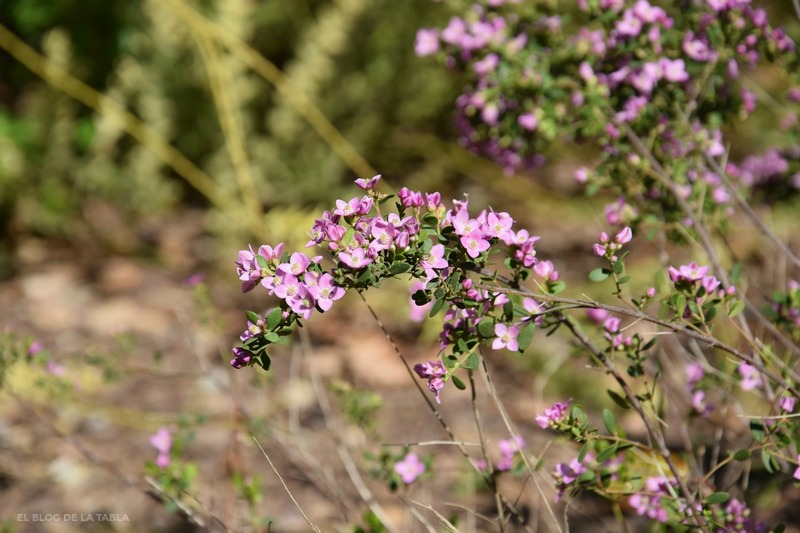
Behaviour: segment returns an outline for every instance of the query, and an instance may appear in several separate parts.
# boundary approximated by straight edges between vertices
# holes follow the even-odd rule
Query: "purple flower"
[[[536,422],[541,428],[545,429],[549,427],[554,427],[567,417],[567,409],[572,400],[571,399],[564,402],[557,402],[550,407],[546,408],[543,415],[538,415],[534,418]]]
[[[232,350],[234,357],[229,364],[234,368],[238,369],[242,368],[250,363],[252,354],[246,349],[242,347],[234,347]]]
[[[794,472],[793,477],[794,479],[799,480],[800,480],[800,455],[797,456],[798,467]]]
[[[414,371],[418,374],[420,378],[428,379],[428,387],[430,391],[434,393],[437,403],[441,403],[440,398],[440,393],[444,386],[444,381],[442,378],[446,373],[446,369],[442,361],[429,361],[423,364],[418,364],[414,366]]]
[[[377,184],[380,180],[383,175],[379,174],[367,180],[363,178],[356,179],[355,182],[356,185],[363,190],[372,190]]]
[[[496,323],[494,330],[496,336],[491,347],[495,350],[506,348],[511,351],[518,351],[519,349],[517,338],[519,334],[519,326],[507,326],[502,323]]]
[[[402,461],[396,463],[393,470],[400,476],[404,483],[410,484],[416,480],[426,469],[424,463],[419,459],[415,453],[408,453]]]

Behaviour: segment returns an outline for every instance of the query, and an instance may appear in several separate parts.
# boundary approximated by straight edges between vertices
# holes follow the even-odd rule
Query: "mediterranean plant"
[[[275,298],[275,307],[263,313],[251,312],[230,366],[270,368],[270,346],[284,341],[316,312],[324,313],[348,292],[362,293],[395,276],[417,280],[412,297],[416,311],[444,317],[438,355],[412,367],[397,350],[436,418],[495,497],[498,529],[521,514],[497,483],[505,471],[525,472],[543,499],[542,478],[557,489],[557,501],[589,490],[608,499],[622,521],[624,504],[649,521],[683,529],[765,531],[748,506],[748,470],[765,471],[781,484],[800,480],[796,403],[800,289],[795,281],[758,280],[773,297],[754,303],[748,280],[758,279],[728,243],[732,232],[749,220],[792,272],[800,268],[800,258],[759,216],[759,205],[791,201],[800,187],[798,55],[786,31],[768,25],[766,12],[744,0],[697,0],[663,8],[642,0],[580,0],[576,13],[561,15],[553,3],[486,0],[453,17],[443,29],[421,29],[415,42],[418,55],[438,55],[449,68],[464,70],[472,81],[455,103],[462,143],[514,173],[542,163],[544,152],[556,141],[596,147],[598,164],[575,174],[591,193],[610,192],[616,200],[605,209],[608,227],[585,252],[599,263],[584,274],[608,291],[603,301],[572,293],[556,267],[562,260],[537,255],[538,237],[517,226],[511,214],[471,203],[468,197],[446,203],[438,192],[425,193],[402,187],[394,196],[377,191],[380,176],[356,181],[365,194],[340,201],[315,221],[308,246],[321,251],[312,257],[279,244],[241,250],[235,264],[244,292],[259,288]],[[529,420],[577,445],[572,460],[541,469],[541,458],[529,451],[508,416],[485,363],[492,350],[526,353],[536,335],[567,335],[590,366],[610,376],[609,397],[623,410],[634,413],[645,429],[641,438],[631,437],[610,408],[597,413],[565,397]],[[501,460],[493,460],[476,414],[482,456],[472,458],[437,409],[457,389],[475,391],[480,374],[510,435],[500,443]],[[771,106],[781,117],[774,145],[733,160],[725,132],[755,113],[760,104]],[[662,245],[662,261],[656,272],[628,271],[641,236]],[[746,417],[749,434],[724,442],[704,437],[729,412]],[[410,450],[396,459],[395,473],[408,485],[429,468]],[[774,96],[753,81],[765,64],[781,78]],[[677,260],[667,241],[692,246],[690,258]],[[548,506],[552,528],[567,527]],[[667,429],[666,416],[682,421],[682,427]]]

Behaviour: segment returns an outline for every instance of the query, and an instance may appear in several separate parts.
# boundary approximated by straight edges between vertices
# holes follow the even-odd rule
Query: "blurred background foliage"
[[[287,241],[289,247],[303,246],[313,218],[337,198],[355,195],[352,179],[383,173],[386,187],[440,190],[446,198],[469,193],[476,203],[506,210],[541,235],[553,230],[568,238],[541,242],[546,255],[577,250],[574,228],[595,233],[603,228],[602,205],[608,198],[577,199],[572,170],[595,159],[595,152],[556,146],[532,181],[528,176],[506,177],[497,167],[466,152],[457,142],[453,121],[453,102],[467,81],[433,60],[414,57],[414,34],[421,27],[442,26],[467,1],[385,0],[0,0],[0,232],[0,276],[12,276],[14,243],[29,235],[61,240],[98,252],[149,254],[165,221],[191,212],[198,231],[213,236],[203,258],[228,266],[236,251],[247,243]],[[765,139],[775,116],[766,112],[757,126],[731,136],[734,147]],[[789,3],[763,2],[773,21],[786,21],[793,35],[798,25]],[[540,0],[554,9],[575,9],[552,0]],[[769,87],[769,71],[758,75],[757,82]]]
[[[0,223],[5,236],[3,274],[10,275],[8,255],[15,239],[26,233],[80,243],[99,240],[116,252],[137,252],[148,240],[139,231],[127,240],[108,235],[111,227],[146,228],[184,207],[201,208],[204,228],[234,249],[251,239],[298,239],[296,229],[309,227],[314,214],[338,197],[353,195],[352,180],[378,169],[398,187],[402,176],[430,174],[440,184],[449,179],[441,166],[396,148],[400,140],[426,136],[452,140],[451,105],[461,86],[450,72],[413,56],[414,34],[419,27],[446,20],[443,6],[426,0],[291,0],[117,1],[97,0],[0,0],[0,22],[4,27],[0,65]],[[198,168],[186,172],[153,150],[153,143],[174,147]],[[34,60],[51,83],[19,61],[26,45],[43,56]],[[208,178],[209,188],[193,186],[191,177]],[[282,78],[276,67],[290,80],[283,90],[276,89]],[[96,104],[90,107],[76,100],[72,91]],[[145,142],[130,133],[132,128],[144,129]],[[261,74],[251,68],[260,53]],[[75,88],[72,77],[89,86]]]

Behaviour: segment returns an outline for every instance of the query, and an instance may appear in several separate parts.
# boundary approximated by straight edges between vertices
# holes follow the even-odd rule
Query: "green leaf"
[[[429,314],[430,317],[434,317],[442,308],[445,302],[444,298],[440,298],[435,300],[433,305]]]
[[[595,479],[595,475],[594,471],[590,470],[588,470],[582,474],[578,479],[578,483],[588,483],[594,480]]]
[[[604,425],[608,432],[612,434],[616,434],[617,426],[614,414],[608,409],[604,409],[602,414]]]
[[[606,390],[611,399],[619,406],[624,409],[629,409],[630,407],[628,400],[617,393],[611,390]]]
[[[599,282],[603,281],[608,278],[611,272],[607,269],[598,267],[589,272],[589,279],[594,282]]]
[[[397,275],[402,274],[408,272],[412,269],[411,265],[407,263],[398,261],[393,263],[390,267],[389,270],[390,275]]]
[[[248,321],[254,324],[256,324],[260,319],[259,315],[256,313],[250,310],[246,311],[246,316]]]
[[[519,347],[519,352],[524,352],[528,347],[532,341],[535,331],[535,324],[530,320],[520,331],[518,335],[517,340]]]
[[[620,274],[624,271],[624,264],[620,261],[618,261],[613,264],[612,268],[615,274],[619,275]]]
[[[729,318],[733,318],[739,315],[745,308],[745,303],[740,300],[735,300],[731,305],[728,314]]]
[[[730,497],[729,493],[720,491],[721,492],[716,492],[710,495],[705,499],[705,503],[709,505],[720,504],[728,501]]]
[[[618,283],[621,284],[625,284],[629,282],[631,278],[629,275],[627,275],[620,278],[619,277]]]
[[[686,299],[685,295],[681,294],[675,294],[672,298],[673,307],[680,316],[686,307]]]
[[[779,470],[779,466],[774,458],[766,449],[762,449],[761,454],[761,459],[765,469],[771,474],[775,473]]]
[[[759,442],[763,442],[765,440],[766,436],[764,425],[756,420],[750,420],[750,429],[754,439]]]
[[[269,369],[271,364],[271,360],[266,351],[263,351],[253,357],[255,363],[266,371],[270,370]]]
[[[455,367],[458,361],[457,357],[453,355],[449,355],[445,356],[443,361],[445,365],[448,369],[451,369]]]
[[[453,374],[452,379],[452,380],[455,386],[460,390],[464,390],[466,389],[466,385],[461,379],[454,375]]]
[[[602,451],[598,455],[595,459],[596,462],[601,464],[616,455],[618,448],[618,444],[616,443],[610,446],[609,446]]]
[[[494,327],[495,323],[491,318],[485,317],[477,324],[477,330],[479,335],[484,338],[493,338],[495,335],[494,331]]]
[[[579,463],[583,462],[585,457],[589,450],[590,443],[586,442],[579,452],[577,459]]]
[[[412,295],[412,299],[417,306],[423,306],[429,302],[430,302],[430,297],[428,293],[424,290],[418,290]]]
[[[280,323],[282,315],[282,310],[276,307],[267,315],[266,319],[266,323],[269,329],[272,330]]]
[[[750,450],[745,449],[741,449],[736,452],[733,456],[734,460],[739,461],[744,461],[748,460],[751,456],[751,454]]]
[[[478,368],[480,364],[480,360],[478,354],[473,351],[468,357],[465,363],[463,364],[463,368],[470,370],[474,370]]]
[[[351,227],[346,230],[341,242],[346,248],[351,243],[354,237],[355,231],[354,227]]]
[[[554,295],[558,294],[563,291],[566,287],[566,283],[563,281],[558,281],[554,282],[548,282],[548,288],[550,293]]]

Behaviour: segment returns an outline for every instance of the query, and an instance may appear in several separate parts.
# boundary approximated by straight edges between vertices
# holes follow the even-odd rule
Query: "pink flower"
[[[437,244],[432,247],[428,253],[424,255],[419,265],[424,269],[428,280],[434,279],[437,275],[434,269],[442,269],[448,267],[449,263],[444,258],[445,249],[443,244]]]
[[[319,279],[316,284],[309,287],[309,291],[320,308],[324,311],[328,311],[331,307],[334,301],[341,299],[345,295],[345,290],[341,287],[335,285],[333,278],[330,273],[324,273]]]
[[[793,478],[797,480],[800,480],[800,455],[797,456],[798,467],[795,471],[793,475]]]
[[[468,255],[473,258],[477,258],[481,253],[490,247],[489,241],[485,239],[483,233],[479,230],[475,229],[467,235],[461,237],[460,241],[466,250]]]
[[[417,56],[426,56],[434,54],[439,51],[440,46],[439,39],[439,32],[435,29],[425,28],[418,30],[415,41],[415,52]]]
[[[424,464],[419,459],[415,453],[408,453],[403,460],[395,464],[394,471],[400,476],[404,483],[409,484],[415,481],[426,469]]]
[[[513,460],[516,453],[521,451],[526,445],[521,436],[517,435],[511,439],[505,440],[501,440],[497,443],[501,453],[501,458],[497,463],[495,468],[499,471],[505,471],[510,470],[513,466]]]
[[[689,76],[685,69],[685,63],[683,59],[671,60],[667,58],[660,58],[659,63],[662,69],[664,77],[667,81],[674,82],[683,82],[688,80]]]
[[[412,322],[420,322],[424,320],[433,305],[433,302],[429,302],[421,306],[417,305],[411,296],[415,293],[426,288],[425,283],[419,280],[416,280],[412,282],[410,289],[410,295],[409,299],[410,307],[409,317]]]
[[[763,383],[757,369],[746,363],[741,363],[737,369],[742,377],[741,388],[746,391],[752,390],[758,387]]]
[[[340,252],[338,255],[339,260],[349,267],[355,269],[361,268],[373,262],[373,259],[367,256],[363,248],[356,248],[350,252]]]
[[[534,272],[538,275],[546,280],[548,279],[555,273],[557,278],[558,277],[552,262],[548,260],[544,261],[539,261],[533,268]]]
[[[793,412],[795,408],[795,404],[796,400],[793,396],[784,396],[780,399],[779,404],[783,411],[789,413]]]
[[[608,318],[609,314],[607,310],[599,308],[592,308],[586,310],[587,318],[593,322],[597,324],[601,324]]]
[[[625,228],[618,233],[615,237],[615,241],[620,244],[626,244],[632,240],[632,232],[631,228],[626,226]]]
[[[172,435],[170,431],[167,427],[160,427],[154,435],[150,439],[150,444],[158,450],[159,454],[156,460],[156,465],[161,468],[166,468],[170,463],[170,455],[169,453],[172,447]]]
[[[304,254],[296,252],[291,255],[289,263],[284,263],[278,266],[277,270],[283,272],[297,276],[303,275],[310,264],[309,258]]]
[[[689,363],[685,369],[685,373],[689,386],[693,388],[704,376],[704,371],[699,363]]]
[[[695,262],[689,263],[691,264],[681,266],[677,269],[671,266],[668,269],[668,273],[671,281],[675,283],[683,281],[688,282],[692,282],[700,280],[705,276],[708,271],[708,266],[700,266]]]
[[[492,347],[495,350],[505,348],[511,351],[515,351],[519,350],[517,338],[519,334],[519,326],[507,326],[501,323],[496,323],[494,330],[496,337],[493,342]]]
[[[36,340],[32,342],[27,351],[27,355],[31,357],[35,356],[37,354],[43,350],[43,344],[41,340]]]
[[[520,115],[517,120],[518,124],[523,128],[528,131],[533,131],[537,128],[538,122],[537,118],[535,114],[531,112]]]

